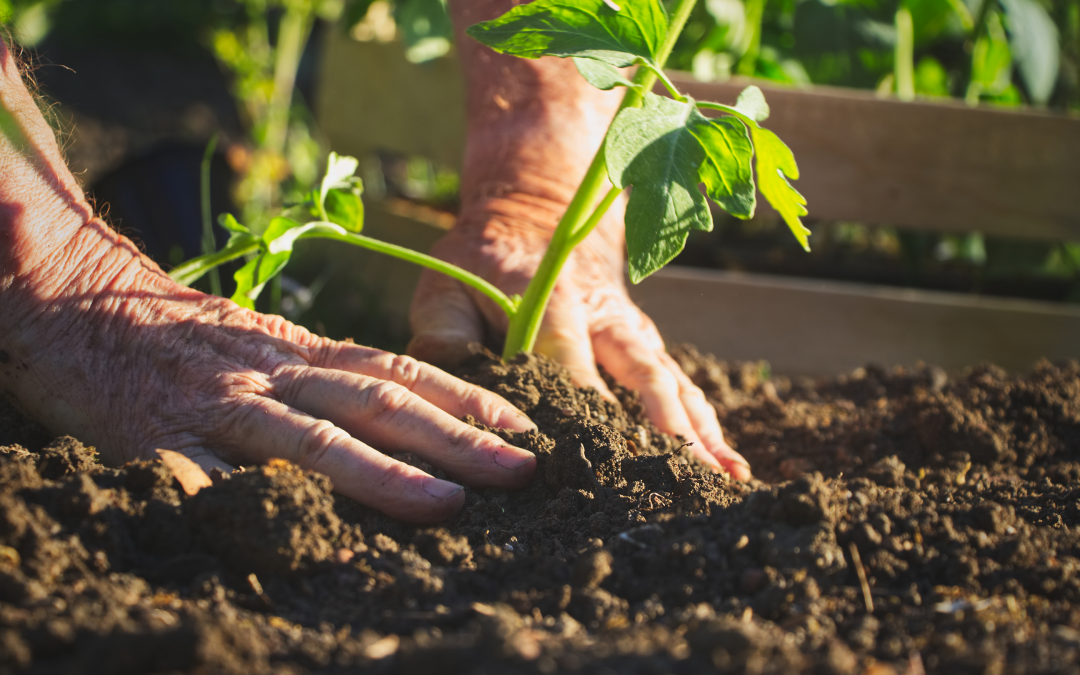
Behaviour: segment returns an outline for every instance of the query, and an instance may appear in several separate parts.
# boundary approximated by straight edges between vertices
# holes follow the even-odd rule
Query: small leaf
[[[706,188],[706,194],[729,213],[743,219],[752,218],[756,207],[756,194],[753,177],[752,162],[754,150],[746,127],[739,121],[731,117],[724,117],[717,119],[709,120],[707,124],[696,123],[689,128],[691,132],[702,146],[706,154],[706,161],[700,166],[699,175]]]
[[[302,235],[313,232],[328,232],[342,235],[346,234],[346,230],[336,224],[322,221],[314,221],[302,225],[298,225],[287,230],[268,243],[267,251],[271,254],[277,254],[292,251],[295,243]]]
[[[659,97],[650,93],[645,96],[643,108],[628,108],[621,111],[610,127],[605,146],[609,177],[615,187],[635,186],[628,201],[625,222],[630,276],[633,283],[637,283],[672,260],[683,248],[690,229],[712,230],[712,218],[705,198],[699,190],[699,167],[707,161],[706,152],[689,127],[709,123],[692,104]]]
[[[325,203],[327,194],[331,189],[348,187],[353,186],[352,179],[359,165],[359,161],[355,157],[337,155],[335,152],[331,152],[328,157],[326,173],[321,183],[319,199],[321,204]]]
[[[615,67],[603,62],[590,59],[574,57],[573,61],[579,73],[593,86],[604,91],[610,90],[617,86],[623,86],[631,88],[637,88],[632,82],[624,77]]]
[[[249,228],[239,223],[233,215],[229,213],[224,213],[219,218],[219,223],[222,228],[231,233],[238,234],[250,233]]]
[[[248,309],[254,310],[254,303],[268,281],[285,267],[291,255],[291,250],[277,254],[261,253],[247,263],[234,274],[237,287],[231,299],[239,305]]]
[[[804,249],[809,251],[808,237],[811,233],[801,222],[800,217],[807,215],[806,199],[792,187],[787,179],[796,180],[800,176],[793,154],[777,135],[770,131],[753,125],[750,130],[755,148],[758,188],[761,193],[780,214]]]
[[[349,232],[362,232],[363,225],[364,207],[359,195],[355,191],[334,189],[328,193],[325,202],[327,215],[330,221],[339,225]]]
[[[653,61],[667,31],[667,15],[660,0],[622,0],[616,9],[603,0],[536,0],[530,3],[519,5],[499,18],[469,27],[466,34],[498,52],[526,58],[538,58],[543,56],[576,57],[598,60],[616,67],[627,67],[641,58]]]
[[[736,102],[735,107],[748,117],[759,123],[765,121],[770,116],[770,109],[761,90],[756,86],[748,86],[739,95]]]

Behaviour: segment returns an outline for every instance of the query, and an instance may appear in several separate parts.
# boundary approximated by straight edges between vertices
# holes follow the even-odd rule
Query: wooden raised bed
[[[904,103],[859,92],[828,88],[790,89],[760,84],[773,110],[768,125],[792,147],[804,176],[797,183],[815,217],[942,232],[979,231],[997,236],[1080,241],[1080,119],[1024,111],[972,108],[949,102]],[[651,315],[669,342],[689,342],[726,359],[767,359],[777,373],[810,375],[829,374],[874,362],[889,365],[927,361],[954,371],[987,360],[1012,370],[1024,370],[1038,359],[1080,358],[1080,307],[1073,305],[670,267],[631,289],[631,295]],[[357,42],[335,33],[326,43],[317,103],[319,122],[337,152],[361,155],[380,149],[421,155],[458,166],[464,146],[464,119],[461,77],[452,58],[419,65],[406,63],[398,46]],[[699,99],[732,102],[746,82],[701,83],[677,73],[672,76],[682,90]],[[407,309],[386,307],[402,321]],[[433,236],[416,239],[417,247],[430,245]]]

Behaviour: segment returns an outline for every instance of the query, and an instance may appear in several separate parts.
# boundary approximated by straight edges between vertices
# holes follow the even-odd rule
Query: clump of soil
[[[0,670],[128,672],[327,672],[366,667],[383,672],[539,672],[571,671],[785,673],[1004,673],[1073,671],[1080,657],[1080,411],[1080,363],[1042,364],[1021,378],[982,366],[953,381],[937,368],[867,369],[818,381],[770,378],[761,364],[726,364],[686,348],[673,355],[716,404],[728,438],[750,461],[758,479],[741,484],[701,469],[680,439],[665,436],[647,421],[635,396],[615,387],[621,405],[574,387],[560,368],[536,357],[505,364],[479,354],[458,373],[511,399],[537,422],[540,432],[497,434],[538,454],[538,477],[523,491],[469,490],[463,512],[440,527],[409,527],[330,492],[326,479],[280,462],[234,474],[189,498],[157,460],[106,469],[74,438],[46,443],[32,425],[0,410],[0,437],[19,444],[0,448]]]

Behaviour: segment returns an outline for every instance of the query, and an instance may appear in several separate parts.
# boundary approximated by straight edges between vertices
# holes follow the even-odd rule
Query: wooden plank
[[[689,342],[726,360],[769,360],[775,372],[788,375],[827,375],[847,371],[871,363],[912,365],[920,360],[954,372],[986,360],[1012,371],[1024,371],[1040,358],[1056,360],[1080,357],[1080,306],[840,283],[668,267],[631,289],[631,296],[655,322],[669,344]]]
[[[419,65],[408,62],[400,45],[357,41],[333,29],[327,35],[323,49],[316,93],[316,114],[320,129],[330,140],[332,148],[340,153],[363,157],[379,149],[423,156],[455,168],[460,167],[464,151],[465,121],[464,90],[456,58],[440,58]]]
[[[794,151],[802,176],[794,185],[807,197],[811,216],[827,220],[845,220],[951,232],[980,231],[987,234],[1014,237],[1080,241],[1080,119],[1037,112],[968,107],[958,103],[904,102],[874,97],[873,93],[822,87],[800,90],[753,82],[762,88],[773,112],[765,126],[778,134]],[[697,99],[731,103],[749,82],[703,83],[677,72],[672,76],[680,90]]]
[[[794,89],[756,82],[765,92],[773,113],[766,126],[777,132],[794,151],[803,177],[795,184],[808,199],[812,217],[950,232],[976,231],[1009,237],[1080,241],[1080,119],[1021,110],[968,107],[960,103],[904,102],[877,98],[870,92],[821,87]],[[357,42],[335,31],[327,38],[317,98],[319,123],[336,150],[360,156],[378,148],[426,156],[451,166],[460,166],[464,145],[464,103],[460,73],[454,58],[442,58],[419,66],[406,61],[399,45]],[[748,81],[702,83],[681,72],[671,76],[681,89],[697,99],[732,103]]]

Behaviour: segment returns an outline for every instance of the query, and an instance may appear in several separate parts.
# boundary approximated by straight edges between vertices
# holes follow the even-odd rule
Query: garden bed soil
[[[0,421],[0,548],[0,672],[327,672],[548,673],[559,671],[638,673],[966,673],[1074,672],[1080,661],[1080,510],[1080,363],[1040,364],[1021,378],[982,366],[953,381],[932,366],[903,371],[872,368],[814,382],[769,378],[761,364],[726,364],[682,348],[675,356],[717,405],[728,437],[754,468],[757,479],[743,484],[700,470],[680,441],[656,432],[631,394],[620,391],[621,407],[574,387],[558,367],[537,358],[506,366],[480,354],[459,373],[509,398],[536,419],[541,432],[503,435],[540,456],[535,481],[522,491],[470,490],[462,513],[439,527],[410,527],[330,492],[328,480],[283,462],[248,468],[188,497],[162,462],[146,461],[106,469],[74,438],[49,439],[10,409]]]

